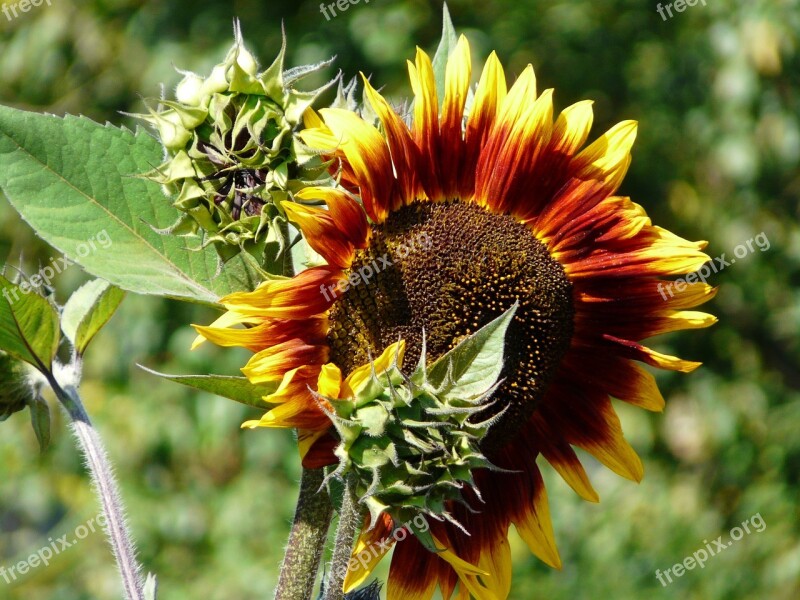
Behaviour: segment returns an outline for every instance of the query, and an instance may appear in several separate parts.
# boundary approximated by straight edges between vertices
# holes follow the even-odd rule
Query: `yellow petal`
[[[628,120],[617,124],[575,157],[574,162],[577,169],[576,175],[580,178],[595,179],[605,181],[611,193],[617,189],[624,178],[631,160],[630,152],[636,137],[638,125],[636,121]]]
[[[507,94],[507,86],[503,68],[495,52],[492,52],[485,63],[475,94],[473,106],[469,119],[468,132],[473,131],[478,133],[485,128],[480,125],[486,123],[491,124],[499,108],[503,103]],[[469,132],[468,133],[468,142],[473,143]]]
[[[513,521],[517,530],[533,554],[552,567],[561,569],[561,560],[556,546],[545,487],[537,467],[535,474],[537,481],[534,499],[532,505],[528,507],[522,515],[513,517]]]
[[[337,399],[339,396],[342,380],[342,375],[339,367],[332,363],[327,363],[323,365],[318,379],[317,388],[318,393],[326,398]]]
[[[554,151],[572,156],[587,140],[593,121],[593,112],[592,107],[593,101],[586,100],[574,104],[564,109],[556,120],[553,138],[556,143]]]
[[[471,74],[470,48],[465,36],[461,35],[455,49],[449,59],[446,68],[444,98],[442,108],[442,130],[453,129],[453,135],[460,139],[464,108],[467,98]]]
[[[390,368],[397,361],[397,367],[402,366],[403,358],[406,346],[404,340],[399,340],[386,348],[381,355],[372,363],[368,363],[357,368],[346,378],[342,386],[341,395],[342,398],[350,398],[355,396],[361,386],[371,377],[373,366],[377,375],[380,375]]]
[[[204,326],[192,325],[200,333],[193,342],[191,349],[194,350],[208,339],[204,334],[212,330],[219,330],[228,328],[235,325],[246,323],[254,323],[258,320],[235,311],[227,311],[209,326]],[[215,332],[221,334],[224,332]]]
[[[510,546],[508,540],[505,536],[502,536],[490,546],[483,549],[479,561],[479,567],[489,572],[490,576],[484,579],[484,582],[487,587],[498,600],[504,600],[509,596],[512,579],[512,566]]]
[[[514,125],[520,121],[523,115],[537,98],[536,83],[536,77],[532,65],[529,64],[512,86],[505,97],[500,107],[498,126],[510,130]]]

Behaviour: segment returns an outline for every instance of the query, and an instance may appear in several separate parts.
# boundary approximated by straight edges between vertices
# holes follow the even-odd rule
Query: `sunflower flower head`
[[[512,586],[509,530],[513,525],[533,553],[549,565],[561,567],[538,457],[549,463],[579,496],[594,503],[599,499],[575,450],[581,449],[621,476],[638,482],[644,473],[640,458],[625,439],[611,398],[657,412],[665,405],[652,373],[641,365],[687,373],[700,366],[646,346],[644,340],[667,332],[708,327],[717,319],[694,309],[713,297],[716,290],[703,282],[690,283],[666,299],[660,290],[674,278],[697,270],[709,260],[702,243],[687,240],[653,224],[642,207],[618,192],[629,166],[638,124],[624,120],[588,143],[593,118],[592,103],[584,100],[555,113],[553,89],[540,92],[531,65],[509,86],[498,57],[492,52],[473,88],[470,45],[462,35],[438,77],[430,57],[420,49],[407,67],[414,98],[410,123],[364,78],[365,96],[380,123],[338,106],[307,114],[302,139],[332,162],[341,188],[305,188],[286,207],[286,214],[327,263],[222,300],[228,312],[210,327],[196,327],[202,338],[227,346],[244,346],[256,352],[242,371],[254,382],[270,381],[279,387],[266,400],[276,406],[248,427],[297,427],[305,466],[337,465],[359,475],[364,496],[375,505],[354,552],[381,547],[361,570],[347,574],[347,591],[364,582],[375,564],[394,547],[387,589],[389,600],[444,598],[506,599]],[[454,397],[429,377],[435,364],[515,306],[495,378]],[[394,536],[400,526],[394,505],[443,518],[430,520],[430,538],[438,551],[427,552],[423,538]],[[466,470],[444,467],[432,447],[445,439]],[[439,488],[428,478],[441,472],[448,483]],[[403,361],[395,360],[397,340],[403,340]],[[405,377],[401,362],[420,365]],[[458,497],[440,490],[460,485]],[[422,237],[432,242],[424,247],[414,242]],[[442,406],[465,410],[448,413]]]
[[[256,58],[244,47],[238,23],[235,28],[236,40],[223,62],[215,66],[207,78],[187,71],[177,87],[175,100],[160,100],[158,108],[140,117],[155,127],[165,151],[165,162],[145,176],[163,185],[166,193],[175,198],[174,205],[184,215],[166,232],[179,234],[203,232],[205,244],[213,243],[223,261],[245,249],[255,252],[286,218],[280,205],[292,193],[311,183],[320,183],[327,178],[324,165],[295,135],[303,113],[332,82],[314,91],[298,91],[294,85],[304,77],[328,65],[330,61],[284,71],[285,39],[278,55],[269,68],[259,73]]]

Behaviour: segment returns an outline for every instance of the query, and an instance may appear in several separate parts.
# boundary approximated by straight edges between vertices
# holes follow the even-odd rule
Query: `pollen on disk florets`
[[[207,78],[188,72],[176,87],[176,100],[161,100],[157,108],[140,117],[155,126],[165,151],[165,162],[146,176],[164,186],[165,192],[174,198],[174,206],[184,214],[167,232],[181,234],[202,232],[206,244],[213,243],[224,261],[235,255],[242,249],[254,250],[286,218],[280,205],[290,194],[308,185],[319,184],[328,178],[326,166],[295,135],[305,111],[329,84],[313,91],[298,91],[294,86],[302,78],[328,65],[330,61],[284,71],[285,40],[278,56],[269,68],[259,73],[257,61],[244,46],[237,26],[236,41],[223,62],[215,66]]]
[[[360,272],[366,264],[382,266],[366,285],[351,286],[333,306],[330,315],[330,360],[348,372],[400,337],[407,341],[407,357],[413,361],[421,355],[421,331],[427,334],[428,356],[434,360],[518,302],[520,306],[509,330],[503,374],[504,382],[497,391],[494,412],[508,405],[505,419],[491,430],[483,445],[486,450],[496,442],[504,442],[527,420],[547,388],[572,339],[574,313],[571,284],[559,263],[551,257],[546,247],[528,229],[510,216],[495,214],[473,204],[452,201],[440,203],[417,202],[392,213],[384,224],[373,226],[369,249],[357,251],[350,271]],[[431,242],[426,246],[417,241],[423,237]]]

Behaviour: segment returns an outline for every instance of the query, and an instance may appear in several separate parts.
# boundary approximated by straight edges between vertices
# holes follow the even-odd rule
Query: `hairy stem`
[[[291,531],[275,592],[275,600],[311,600],[333,512],[333,507],[325,490],[320,490],[324,477],[324,469],[303,469],[301,479],[299,496]]]
[[[346,485],[340,513],[329,577],[325,590],[324,600],[340,600],[344,598],[343,586],[351,558],[352,550],[356,534],[362,526],[364,515],[354,491],[354,483],[352,479],[348,479]]]
[[[144,584],[141,574],[141,568],[136,559],[136,551],[126,524],[119,487],[107,456],[103,442],[92,424],[76,389],[72,385],[62,389],[55,380],[51,378],[51,386],[72,420],[72,428],[82,451],[106,520],[106,530],[120,573],[127,600],[145,600]]]

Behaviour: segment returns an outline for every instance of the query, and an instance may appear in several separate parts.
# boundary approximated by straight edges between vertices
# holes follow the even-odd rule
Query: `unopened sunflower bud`
[[[371,377],[353,391],[353,397],[346,399],[325,398],[335,411],[330,416],[342,442],[335,450],[340,465],[331,476],[339,478],[355,474],[357,496],[370,513],[373,525],[382,513],[388,513],[396,524],[406,524],[422,520],[426,526],[413,528],[415,535],[428,530],[426,519],[446,520],[460,527],[450,511],[454,502],[467,504],[463,491],[468,487],[480,501],[481,496],[473,477],[475,469],[495,468],[480,450],[480,442],[497,418],[475,423],[473,418],[490,405],[490,399],[496,387],[496,375],[477,393],[461,394],[452,378],[435,383],[430,380],[424,348],[419,366],[410,376],[403,375],[397,356],[390,368],[379,374],[373,369]]]
[[[0,352],[0,421],[4,421],[14,413],[21,411],[33,401],[33,391],[28,383],[24,365],[7,354]]]
[[[165,150],[165,162],[144,176],[160,183],[182,215],[174,225],[162,232],[173,234],[201,234],[204,245],[213,244],[224,262],[244,250],[256,256],[263,264],[264,242],[276,241],[282,252],[285,239],[276,233],[287,223],[281,204],[290,194],[308,185],[320,185],[329,179],[327,166],[294,135],[301,126],[302,115],[333,81],[319,89],[307,92],[294,89],[298,80],[328,65],[330,61],[284,72],[285,41],[272,66],[259,73],[257,61],[244,46],[237,24],[235,42],[223,62],[213,68],[208,78],[188,72],[176,88],[176,101],[163,100],[147,115],[137,115],[154,126]]]

